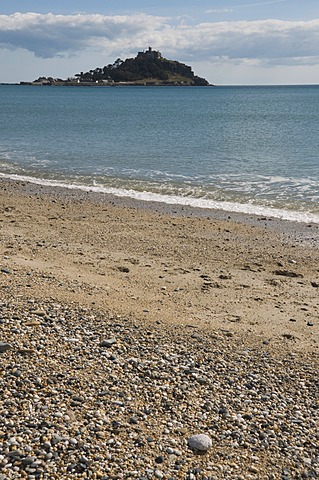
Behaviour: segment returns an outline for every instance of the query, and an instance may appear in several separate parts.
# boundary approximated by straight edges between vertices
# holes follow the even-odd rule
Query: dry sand
[[[185,207],[158,205],[133,201],[99,194],[0,180],[0,263],[2,288],[9,283],[17,295],[41,299],[51,298],[61,302],[75,302],[147,323],[161,322],[166,324],[192,325],[226,335],[238,344],[261,346],[277,351],[318,352],[319,340],[318,299],[319,285],[319,226],[297,224],[217,212],[195,210]],[[32,272],[43,275],[43,282],[32,282]],[[6,269],[15,274],[9,276]]]

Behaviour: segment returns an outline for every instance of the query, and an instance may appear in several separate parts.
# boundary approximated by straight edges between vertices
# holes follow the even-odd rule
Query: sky
[[[283,84],[319,84],[319,0],[110,0],[49,0],[0,0],[0,83],[11,83],[34,80],[40,76],[51,76],[55,78],[69,78],[77,73],[112,63],[118,58],[124,59],[135,57],[138,51],[145,50],[150,46],[160,51],[164,57],[191,65],[195,74],[206,78],[210,83],[220,85]]]

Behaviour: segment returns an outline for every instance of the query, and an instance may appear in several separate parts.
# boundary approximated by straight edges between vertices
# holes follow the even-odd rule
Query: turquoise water
[[[42,87],[2,85],[0,91],[0,175],[15,178],[22,178],[41,183],[59,184],[151,200],[268,215],[295,220],[319,222],[319,86],[257,87],[114,87]]]

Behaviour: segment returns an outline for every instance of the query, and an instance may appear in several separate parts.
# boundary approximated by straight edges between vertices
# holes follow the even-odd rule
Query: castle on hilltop
[[[152,47],[149,47],[148,50],[139,52],[138,51],[137,58],[145,57],[146,58],[157,59],[161,59],[162,57],[162,56],[161,52],[153,50],[152,51]]]

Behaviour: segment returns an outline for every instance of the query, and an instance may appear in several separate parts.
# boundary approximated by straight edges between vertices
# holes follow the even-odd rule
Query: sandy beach
[[[194,210],[186,207],[150,204],[88,192],[48,187],[0,179],[0,267],[1,309],[0,342],[10,343],[10,348],[1,354],[0,376],[4,395],[1,406],[3,420],[0,425],[0,478],[90,478],[281,479],[306,478],[312,471],[319,475],[318,456],[318,391],[316,385],[319,345],[319,225],[292,224],[268,218],[246,217],[231,213]],[[144,393],[132,388],[131,371],[139,362],[160,367],[162,358],[164,372],[150,377]],[[59,378],[66,391],[72,390],[67,399],[59,400],[51,412],[52,391],[47,401],[43,392],[53,389],[63,395],[56,382],[50,383],[47,379],[65,368],[74,381],[67,386],[64,377]],[[190,392],[176,392],[185,382],[174,376],[180,360],[192,355],[195,369]],[[187,446],[187,437],[194,433],[208,433],[214,444],[206,455],[196,455]],[[177,420],[168,408],[135,420],[134,410],[141,412],[150,408],[152,391],[155,408],[166,394],[166,401],[181,409]],[[258,433],[256,442],[251,442],[253,417],[265,410],[272,419],[262,428],[262,420],[255,421],[254,428],[265,431],[265,437]],[[46,401],[49,414],[61,413],[40,425],[37,432],[26,426],[45,414]],[[36,368],[30,387],[11,374],[17,370],[26,377]],[[84,417],[88,412],[101,411],[97,429],[89,428],[94,418]],[[100,359],[113,365],[114,371],[96,373]],[[270,365],[273,369],[263,389],[260,378]],[[86,379],[91,372],[99,392],[96,396]],[[225,382],[237,375],[242,385],[253,385],[235,390],[235,383]],[[114,398],[100,396],[105,373],[105,390],[113,392]],[[101,341],[115,338],[115,352]],[[24,404],[19,414],[16,403],[19,390]],[[112,375],[118,376],[120,386],[107,384]],[[78,445],[80,440],[92,446],[82,453]],[[204,365],[213,365],[216,384]],[[87,343],[91,339],[95,346],[89,357]],[[280,442],[271,441],[270,430],[280,437]],[[166,353],[156,353],[159,345],[167,345]],[[67,448],[63,439],[54,443],[53,436],[68,438]],[[140,448],[135,441],[144,435],[146,439]],[[53,454],[59,450],[59,442],[64,443],[57,459]],[[281,421],[288,421],[286,435]],[[295,435],[293,429],[307,429]],[[32,437],[25,451],[27,435]],[[302,420],[291,423],[290,416]],[[169,378],[176,391],[168,387]],[[125,400],[125,388],[131,400]],[[125,457],[125,465],[116,460]],[[8,454],[17,449],[20,455]],[[273,389],[274,397],[266,397]],[[262,389],[265,405],[260,398]]]
[[[10,269],[16,278],[20,271],[40,273],[50,277],[53,284],[49,291],[47,285],[16,286],[21,295],[46,297],[53,296],[58,301],[74,301],[147,322],[161,321],[167,324],[192,324],[208,330],[231,332],[240,341],[261,345],[266,341],[274,349],[318,352],[319,342],[318,304],[319,272],[319,231],[316,225],[292,225],[287,222],[254,218],[246,219],[223,212],[215,220],[211,212],[197,211],[178,206],[139,204],[130,200],[71,190],[56,189],[28,184],[1,182],[1,267]]]

